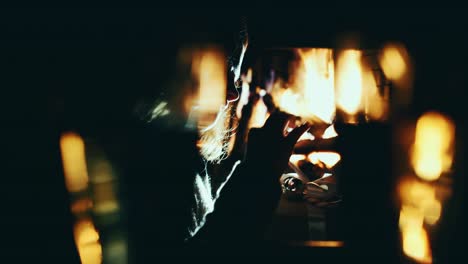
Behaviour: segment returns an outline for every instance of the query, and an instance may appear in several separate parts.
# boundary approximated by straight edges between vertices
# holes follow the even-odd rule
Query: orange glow
[[[423,227],[423,215],[419,209],[409,206],[403,206],[400,211],[399,224],[402,236],[403,252],[408,256],[416,260],[421,263],[431,263],[432,260],[428,238],[427,234]]]
[[[330,124],[333,120],[335,113],[334,71],[333,54],[332,49],[316,48],[310,49],[298,49],[301,64],[296,70],[294,78],[294,86],[287,89],[279,89],[281,91],[271,92],[275,102],[282,110],[310,121],[318,121],[317,119]]]
[[[432,263],[432,257],[427,234],[425,230],[421,227],[419,228],[410,228],[405,230],[402,234],[403,252],[408,256],[412,258],[421,263]]]
[[[91,199],[87,198],[83,198],[73,202],[71,205],[71,211],[75,214],[83,213],[84,212],[92,208],[93,207],[93,203]]]
[[[74,227],[74,235],[75,241],[80,257],[82,264],[98,264],[102,262],[102,250],[101,245],[99,241],[99,235],[90,219],[82,219],[77,222]]]
[[[413,96],[413,72],[414,72],[410,56],[405,46],[401,43],[387,43],[382,49],[379,55],[378,60],[381,68],[386,78],[392,82],[392,106],[398,108],[407,107],[411,104]]]
[[[198,107],[200,115],[199,118],[199,125],[205,127],[215,121],[215,117],[220,109],[226,102],[226,85],[227,83],[225,59],[223,52],[217,49],[213,48],[211,49],[207,49],[199,52],[195,52],[192,59],[192,72],[198,82]]]
[[[426,199],[428,200],[421,201],[421,206],[423,210],[424,217],[424,221],[429,224],[434,225],[439,220],[441,216],[442,206],[440,201],[435,199]]]
[[[302,160],[305,160],[306,158],[306,156],[301,154],[294,154],[290,156],[289,161],[292,163],[297,165],[298,162]]]
[[[398,80],[402,78],[406,74],[408,70],[408,58],[406,50],[403,45],[392,43],[385,45],[382,51],[382,53],[379,59],[379,62],[386,77],[391,80]]]
[[[66,187],[69,192],[78,192],[86,189],[88,185],[88,175],[86,163],[84,141],[79,135],[72,132],[68,132],[63,134],[60,139],[60,144],[62,160],[64,171],[65,181]]]
[[[250,121],[249,128],[258,128],[263,127],[263,126],[269,115],[267,107],[264,102],[261,96],[260,99],[256,102],[254,106],[253,106],[251,119]]]
[[[308,155],[308,159],[312,164],[317,165],[324,164],[326,168],[330,169],[331,168],[335,166],[341,159],[341,155],[335,152],[328,152],[322,151],[320,152],[313,152]]]
[[[339,55],[337,62],[337,106],[348,114],[353,115],[357,113],[361,106],[361,98],[363,93],[362,89],[363,85],[363,80],[361,66],[361,62],[362,52],[358,50],[345,50]]]
[[[411,159],[414,170],[420,178],[431,181],[438,179],[443,172],[447,172],[451,168],[453,157],[454,134],[455,130],[453,122],[449,119],[441,114],[436,112],[428,112],[418,119],[416,130],[415,141],[412,148]]]
[[[422,213],[419,209],[411,206],[403,205],[400,211],[399,222],[399,229],[403,231],[409,228],[422,228],[423,226],[424,215]]]
[[[277,104],[282,110],[294,115],[299,116],[301,115],[300,107],[298,103],[299,99],[299,94],[294,93],[292,89],[285,89],[287,90],[283,90],[276,92],[278,93],[272,93],[273,97],[277,102]]]
[[[308,241],[305,241],[304,244],[305,246],[314,247],[341,247],[344,245],[343,241],[334,241],[330,240],[324,241],[316,240],[318,241],[312,240]]]
[[[405,180],[400,183],[399,188],[399,193],[404,209],[405,207],[408,213],[410,209],[417,213],[421,215],[422,219],[428,224],[433,225],[440,219],[442,208],[441,202],[437,199],[435,187],[427,183],[421,182],[414,180]]]
[[[376,120],[381,120],[385,118],[387,110],[388,103],[388,99],[379,93],[378,87],[373,73],[371,69],[367,67],[363,67],[363,73],[362,71],[363,80],[362,78],[363,84],[363,100],[364,100],[363,104],[364,111],[366,115],[369,119]]]

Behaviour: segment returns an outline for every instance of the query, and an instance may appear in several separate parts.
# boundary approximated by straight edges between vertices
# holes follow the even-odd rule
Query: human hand
[[[305,123],[295,128],[295,116],[279,111],[275,111],[269,117],[262,128],[255,128],[250,130],[248,139],[245,163],[249,166],[255,168],[261,172],[267,172],[279,177],[287,167],[289,159],[295,144],[301,135],[310,128],[309,124]],[[288,134],[286,127],[294,127]]]

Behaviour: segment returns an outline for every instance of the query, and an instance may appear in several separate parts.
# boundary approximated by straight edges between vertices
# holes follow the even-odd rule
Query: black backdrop
[[[157,94],[161,83],[171,74],[176,50],[183,43],[210,40],[222,43],[228,52],[233,49],[239,23],[239,13],[216,10],[110,9],[39,9],[19,10],[5,9],[0,11],[0,99],[1,133],[2,193],[8,194],[2,218],[6,220],[6,244],[9,252],[19,263],[25,255],[48,256],[53,262],[68,263],[73,255],[73,242],[69,224],[68,201],[64,187],[58,145],[59,134],[63,131],[73,129],[85,135],[99,135],[114,127],[125,126],[138,100],[148,100]],[[253,62],[256,52],[266,47],[331,45],[339,32],[360,31],[368,45],[377,45],[387,40],[403,41],[415,62],[415,101],[411,110],[416,113],[429,109],[438,109],[454,117],[462,131],[466,130],[464,116],[467,61],[466,11],[441,9],[342,10],[308,8],[300,10],[287,9],[247,11],[251,47],[245,62]],[[461,193],[457,201],[462,202]]]

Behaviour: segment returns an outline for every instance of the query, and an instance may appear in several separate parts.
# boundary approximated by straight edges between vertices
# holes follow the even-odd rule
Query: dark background
[[[45,257],[67,264],[73,254],[73,241],[69,224],[68,199],[64,186],[58,146],[59,134],[66,130],[74,130],[86,136],[101,137],[113,129],[126,126],[138,101],[149,101],[157,95],[162,83],[168,79],[174,67],[174,57],[178,47],[186,43],[199,42],[206,40],[217,42],[226,47],[228,53],[233,50],[239,26],[239,12],[202,9],[185,10],[145,9],[2,9],[0,13],[0,119],[2,178],[2,193],[7,193],[6,204],[2,217],[6,222],[6,242],[9,254],[20,262],[26,255]],[[404,9],[343,10],[306,8],[297,10],[291,9],[246,11],[251,46],[246,58],[246,64],[253,63],[263,48],[303,46],[332,46],[340,33],[359,32],[363,37],[363,46],[376,47],[389,40],[401,41],[405,44],[415,64],[414,102],[409,112],[418,113],[430,109],[440,110],[452,116],[457,123],[461,139],[466,126],[465,115],[467,76],[467,14],[465,10],[425,9]],[[463,204],[462,187],[456,187],[456,204]],[[463,186],[464,182],[458,175],[457,186]]]

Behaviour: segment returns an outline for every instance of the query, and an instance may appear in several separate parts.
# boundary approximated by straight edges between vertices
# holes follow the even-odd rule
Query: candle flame
[[[416,126],[415,142],[412,148],[411,159],[413,167],[417,175],[422,179],[431,181],[438,179],[443,172],[447,172],[450,168],[452,164],[453,156],[454,133],[455,129],[453,122],[442,114],[435,112],[429,112],[420,117]]]
[[[432,263],[432,258],[427,234],[425,230],[421,227],[419,228],[412,228],[406,229],[403,233],[403,250],[406,255],[416,260],[421,263]]]
[[[433,225],[440,219],[442,208],[441,202],[437,199],[436,195],[436,191],[435,187],[427,183],[414,180],[404,180],[399,185],[399,192],[403,207],[406,207],[406,209],[411,208],[419,213],[427,224]]]
[[[381,57],[380,55],[379,61],[383,71],[386,77],[391,80],[398,80],[402,78],[406,74],[408,70],[408,60],[406,50],[403,46],[395,43],[389,43],[383,47]]]
[[[62,135],[60,139],[60,144],[63,167],[64,171],[65,181],[66,187],[69,192],[78,192],[86,189],[88,185],[88,175],[86,163],[85,152],[85,147],[83,139],[77,134],[72,132],[67,132]]]
[[[74,235],[75,241],[79,254],[82,264],[98,264],[102,262],[102,249],[101,245],[99,241],[99,235],[92,222],[90,219],[82,219],[75,224],[74,229]]]
[[[423,216],[420,210],[409,206],[403,206],[400,211],[399,224],[402,236],[402,240],[403,252],[408,256],[416,260],[421,263],[431,263],[432,259],[427,233],[423,227]]]

